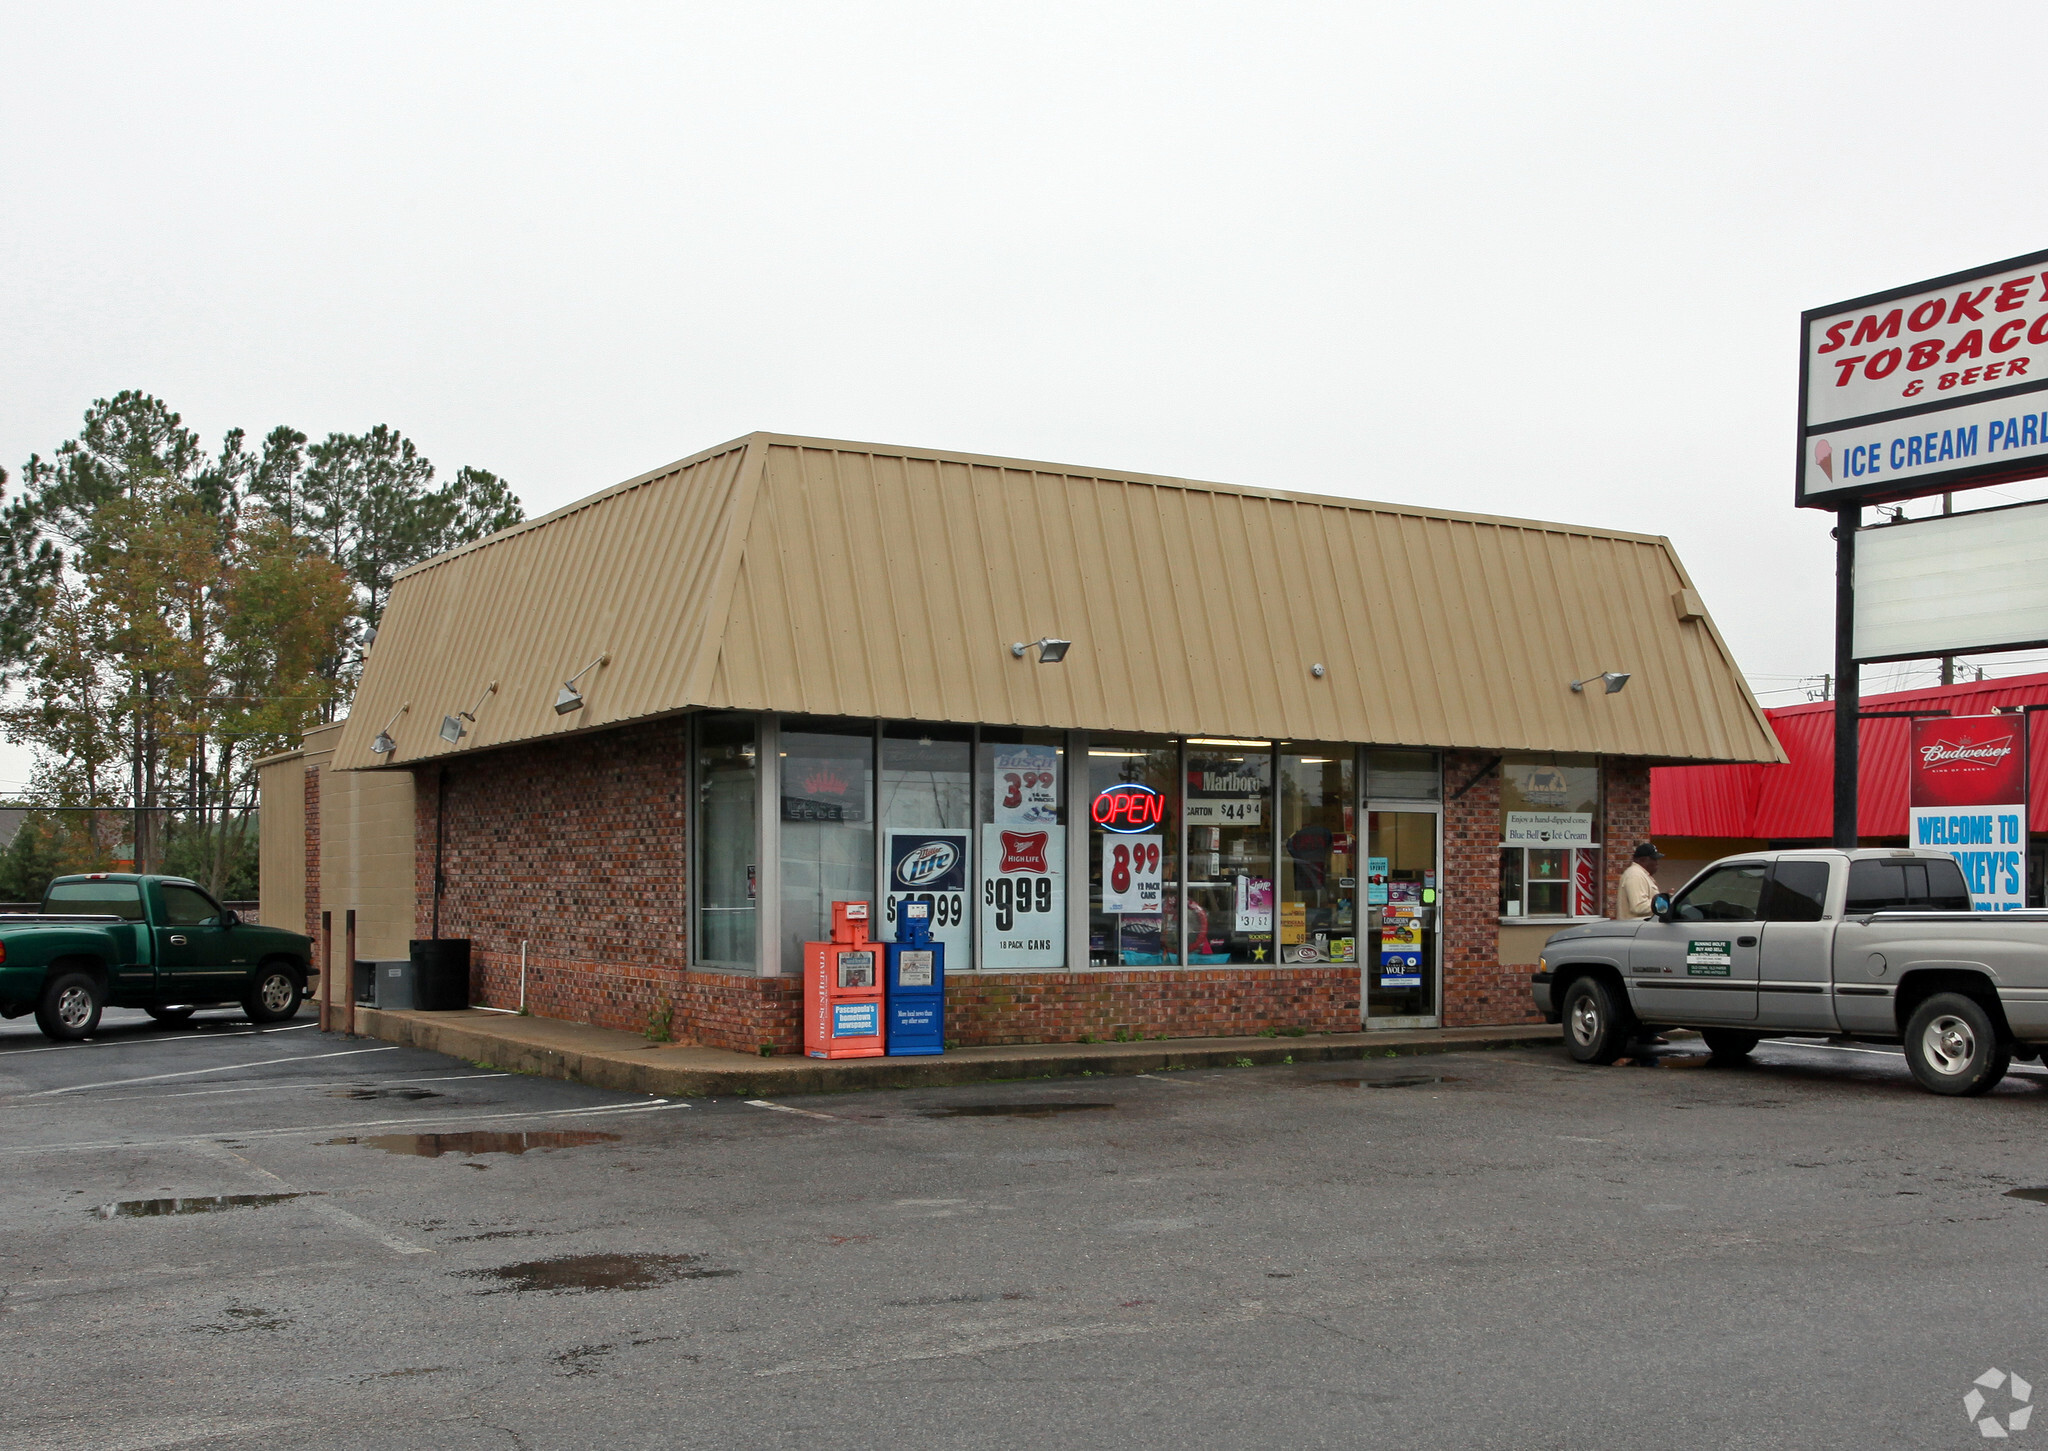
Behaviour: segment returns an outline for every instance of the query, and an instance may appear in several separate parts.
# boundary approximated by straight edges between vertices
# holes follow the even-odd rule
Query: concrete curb
[[[1559,1041],[1556,1025],[1321,1035],[1299,1038],[1191,1039],[1122,1044],[1046,1044],[964,1049],[929,1058],[882,1058],[824,1061],[793,1057],[760,1059],[714,1050],[638,1044],[632,1035],[533,1018],[508,1019],[504,1028],[470,1015],[357,1009],[358,1030],[371,1037],[440,1053],[493,1068],[661,1097],[756,1097],[935,1086],[1071,1075],[1127,1075],[1175,1069],[1338,1061],[1538,1045]],[[574,1040],[601,1038],[602,1045]]]

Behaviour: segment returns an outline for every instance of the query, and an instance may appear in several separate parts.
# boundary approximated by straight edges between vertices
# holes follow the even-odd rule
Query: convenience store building
[[[398,578],[349,717],[263,765],[263,920],[336,923],[356,912],[359,958],[402,956],[409,938],[470,938],[479,1003],[532,1011],[744,1051],[799,1051],[800,944],[823,936],[834,900],[868,900],[884,938],[904,897],[931,899],[949,955],[948,1039],[965,1044],[1508,1023],[1531,1018],[1526,976],[1544,937],[1565,922],[1609,914],[1632,846],[1648,837],[1652,765],[1779,761],[1779,748],[1667,539],[1602,530],[955,453],[753,433],[416,567]]]

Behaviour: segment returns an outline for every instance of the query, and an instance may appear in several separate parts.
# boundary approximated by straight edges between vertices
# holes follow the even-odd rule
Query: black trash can
[[[471,939],[427,939],[410,941],[411,961],[414,969],[416,1008],[420,1010],[447,1011],[466,1009],[471,1003],[470,975]]]

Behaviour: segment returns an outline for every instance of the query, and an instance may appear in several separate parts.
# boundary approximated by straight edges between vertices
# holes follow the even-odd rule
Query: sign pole
[[[1858,835],[1857,807],[1860,683],[1853,638],[1855,536],[1860,519],[1861,506],[1852,504],[1836,510],[1836,617],[1835,642],[1833,820],[1833,845],[1839,849],[1855,849]]]

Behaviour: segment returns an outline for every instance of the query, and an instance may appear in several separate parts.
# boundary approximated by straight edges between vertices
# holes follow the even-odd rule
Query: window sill
[[[1601,915],[1577,916],[1547,916],[1525,915],[1523,916],[1500,916],[1497,920],[1501,926],[1516,925],[1565,926],[1577,924],[1611,920]]]

